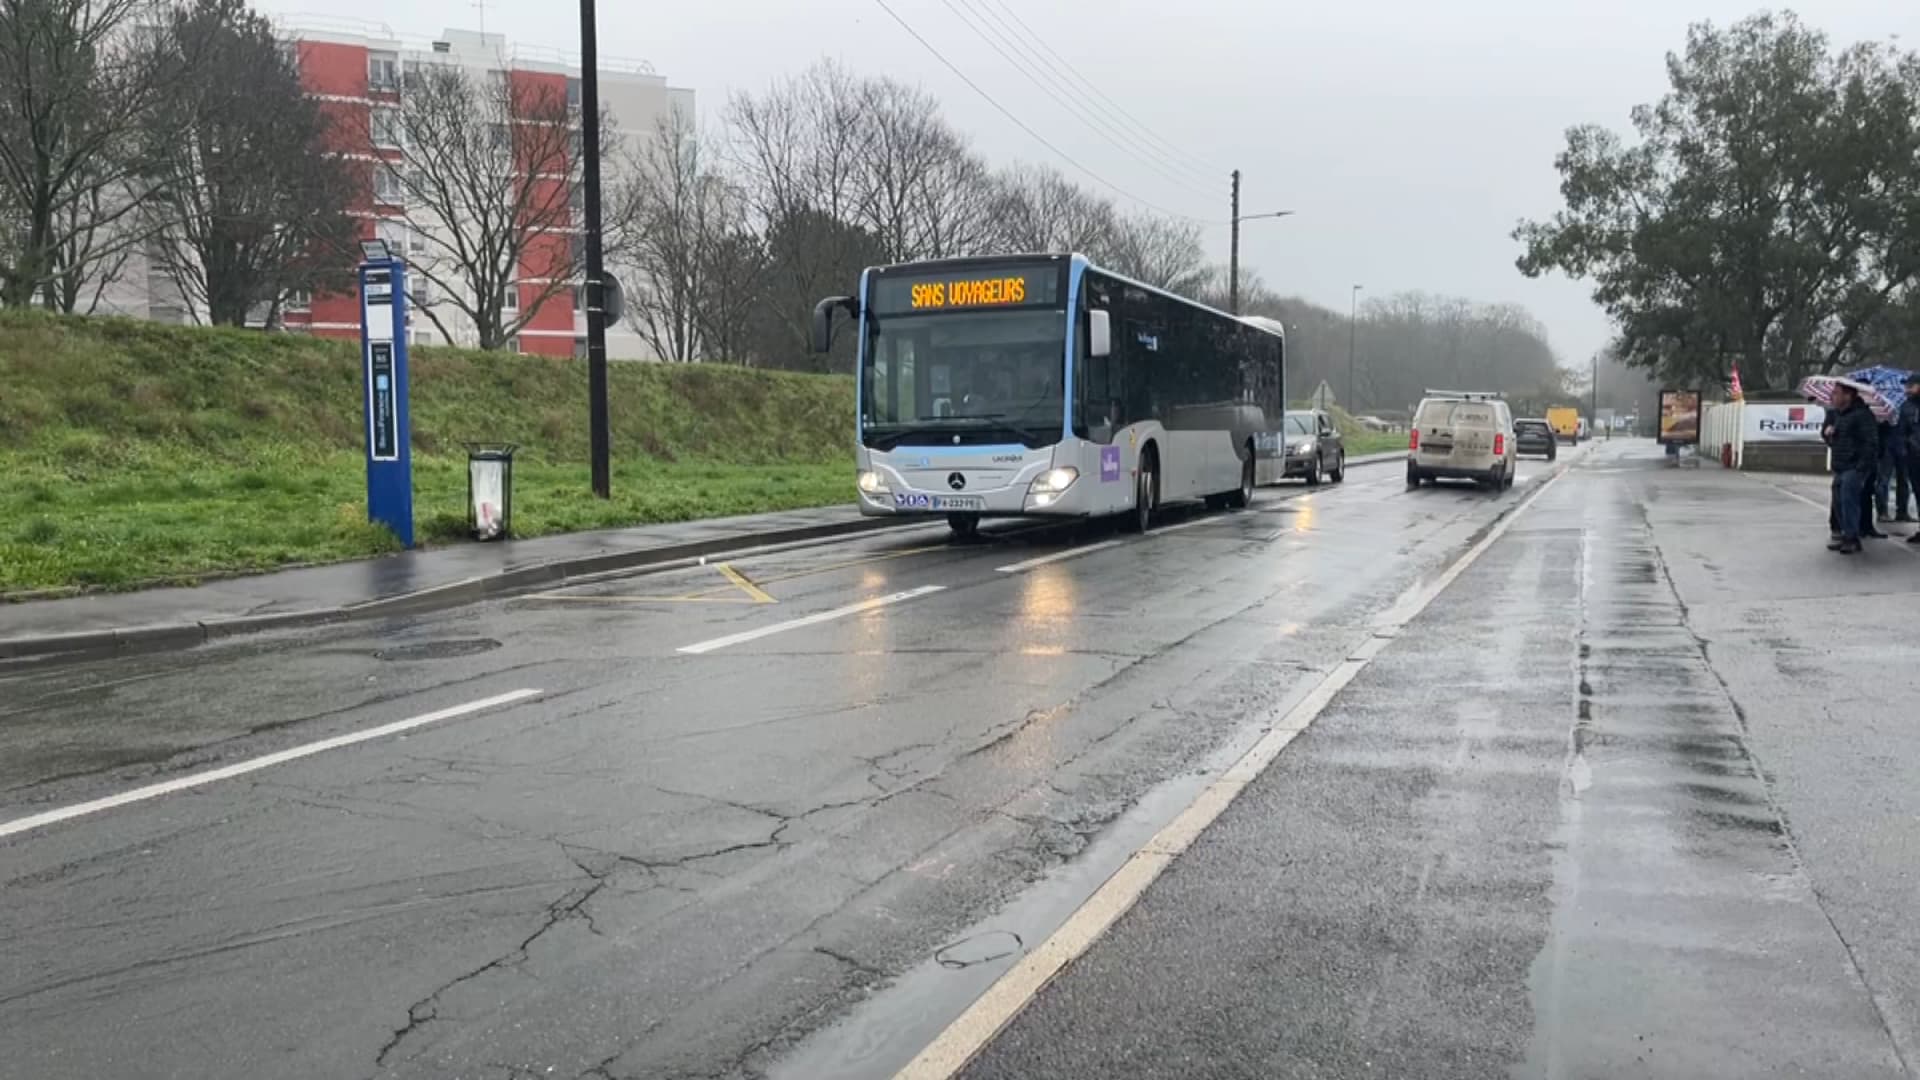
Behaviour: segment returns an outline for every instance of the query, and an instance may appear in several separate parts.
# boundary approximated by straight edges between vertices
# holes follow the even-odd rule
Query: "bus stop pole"
[[[581,0],[581,121],[583,162],[585,266],[584,273],[589,386],[591,481],[594,494],[601,499],[610,499],[610,445],[602,229],[600,142],[600,122],[597,77],[597,38],[595,0]]]

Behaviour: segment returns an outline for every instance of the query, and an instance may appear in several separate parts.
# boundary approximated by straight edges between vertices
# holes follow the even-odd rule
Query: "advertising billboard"
[[[1820,444],[1824,410],[1816,404],[1758,404],[1749,402],[1742,408],[1742,442],[1747,443]]]
[[[1660,396],[1660,406],[1658,440],[1662,445],[1697,445],[1700,437],[1701,411],[1701,394],[1693,390],[1662,390]]]

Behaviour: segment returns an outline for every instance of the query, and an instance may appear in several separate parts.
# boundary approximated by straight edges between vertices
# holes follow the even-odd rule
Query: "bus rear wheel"
[[[981,520],[979,514],[965,513],[948,514],[947,520],[955,540],[970,541],[978,538]]]
[[[1255,462],[1253,456],[1250,454],[1243,462],[1239,487],[1224,497],[1225,507],[1232,509],[1243,509],[1249,506],[1253,500],[1255,485]]]

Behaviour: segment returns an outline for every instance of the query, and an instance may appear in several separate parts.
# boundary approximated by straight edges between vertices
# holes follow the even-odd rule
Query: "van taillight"
[[[1496,458],[1504,455],[1504,434],[1500,433],[1496,433],[1493,442],[1493,453]]]
[[[1409,447],[1410,452],[1419,450],[1419,432],[1417,427],[1410,428]]]

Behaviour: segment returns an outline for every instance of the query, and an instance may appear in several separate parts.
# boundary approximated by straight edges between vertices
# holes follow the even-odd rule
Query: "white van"
[[[1496,394],[1430,391],[1416,410],[1410,430],[1407,476],[1408,488],[1445,479],[1475,480],[1483,489],[1497,492],[1513,487],[1517,448],[1510,406]]]

